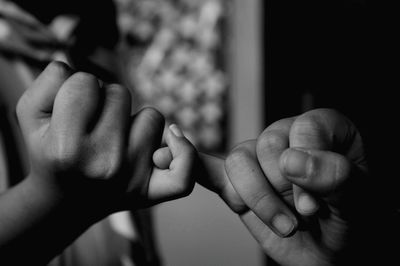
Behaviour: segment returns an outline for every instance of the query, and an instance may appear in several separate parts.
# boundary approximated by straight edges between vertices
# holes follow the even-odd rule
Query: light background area
[[[251,236],[238,217],[215,195],[199,186],[196,186],[195,190],[189,197],[161,205],[156,210],[156,220],[159,229],[157,233],[159,245],[163,261],[165,266],[240,266],[256,266],[261,265],[262,258],[261,253],[256,242]]]
[[[218,196],[197,185],[194,191],[189,197],[175,201],[163,204],[155,208],[156,232],[161,253],[165,266],[252,266],[263,266],[263,256],[258,245],[241,222],[237,215],[232,212]],[[229,125],[230,129],[229,143],[231,147],[236,143],[258,136],[263,127],[263,111],[261,99],[264,99],[261,84],[261,17],[261,0],[235,0],[231,22],[230,59],[228,63],[232,83],[230,95]]]

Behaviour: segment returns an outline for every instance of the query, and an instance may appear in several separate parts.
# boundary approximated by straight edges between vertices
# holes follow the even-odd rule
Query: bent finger
[[[290,130],[290,147],[295,148],[300,148],[320,150],[329,150],[341,154],[345,156],[355,163],[361,165],[365,165],[365,154],[364,154],[362,141],[359,132],[352,122],[339,112],[329,109],[316,109],[305,113],[295,119]]]
[[[69,79],[65,81],[57,95],[55,100],[53,114],[51,121],[51,125],[52,129],[56,130],[62,135],[68,137],[73,138],[77,135],[83,135],[93,128],[99,118],[100,113],[102,109],[104,98],[104,92],[102,88],[100,88],[99,83],[96,77],[88,73],[79,72],[72,75]]]
[[[280,155],[289,147],[289,136],[290,128],[295,118],[289,118],[287,119],[283,119],[274,123],[265,129],[262,134],[258,137],[256,146],[257,158],[260,165],[264,173],[264,175],[277,193],[285,193],[285,200],[288,204],[293,204],[292,197],[292,193],[286,193],[291,190],[292,184],[287,179],[282,176],[279,166]]]
[[[263,172],[258,163],[255,148],[255,141],[245,143],[234,149],[227,159],[225,165],[228,176],[235,189],[246,204],[257,216],[277,234],[282,237],[286,237],[294,233],[297,227],[297,219],[288,206],[282,200],[265,177]]]
[[[108,140],[114,139],[118,140],[118,145],[124,145],[124,142],[126,139],[125,135],[128,130],[130,116],[131,104],[131,98],[128,89],[120,85],[116,84],[110,84],[104,86],[104,103],[98,120],[93,130],[94,130],[95,134],[101,137],[107,136]]]
[[[63,83],[72,75],[73,71],[69,66],[61,62],[56,61],[49,64],[37,78],[32,85],[28,88],[20,99],[17,105],[17,113],[20,124],[23,129],[38,126],[38,120],[45,118],[50,118],[56,96]]]
[[[166,141],[173,158],[169,166],[169,169],[154,169],[150,179],[149,188],[149,200],[154,203],[170,200],[186,196],[193,190],[194,184],[194,179],[193,175],[195,163],[197,157],[196,150],[186,137],[185,138],[181,130],[174,124],[169,127],[169,130],[166,136]]]
[[[362,149],[362,143],[358,132],[353,124],[345,117],[337,111],[329,109],[316,109],[305,113],[296,118],[292,125],[290,132],[290,147],[309,150],[328,150],[337,152],[362,165],[366,163]],[[310,194],[308,194],[304,188],[294,185],[294,192],[296,209],[305,215],[310,215],[317,211],[318,207],[317,200]]]

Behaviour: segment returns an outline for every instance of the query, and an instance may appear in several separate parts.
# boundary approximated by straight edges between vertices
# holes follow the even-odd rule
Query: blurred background
[[[333,107],[349,116],[361,130],[375,168],[382,173],[382,178],[391,177],[387,160],[395,165],[395,159],[382,156],[382,143],[373,140],[384,140],[395,136],[394,124],[390,117],[395,113],[398,83],[395,67],[398,61],[398,16],[394,7],[387,1],[352,0],[328,1],[196,0],[145,0],[53,1],[49,0],[27,1],[20,0],[8,1],[0,0],[0,151],[0,174],[15,176],[8,184],[15,184],[23,177],[27,167],[23,144],[19,135],[13,109],[19,97],[48,62],[55,59],[67,62],[76,69],[93,73],[106,82],[119,82],[130,88],[135,108],[154,106],[166,116],[168,123],[178,123],[186,134],[202,151],[223,156],[236,143],[257,137],[266,126],[275,121],[317,107]],[[136,259],[136,265],[231,265],[276,265],[262,254],[257,244],[237,218],[217,196],[196,185],[193,195],[184,199],[162,204],[149,210],[130,214],[133,221],[133,229],[128,231],[133,243],[133,253],[146,255]],[[397,198],[388,200],[389,204],[399,202],[396,185],[384,188],[385,194]],[[394,180],[383,179],[385,184]]]

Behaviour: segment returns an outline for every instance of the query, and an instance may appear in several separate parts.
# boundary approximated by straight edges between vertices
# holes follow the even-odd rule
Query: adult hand
[[[219,194],[240,217],[251,233],[258,241],[266,254],[282,265],[335,265],[347,256],[349,241],[358,229],[352,224],[366,216],[361,203],[365,199],[364,195],[367,167],[360,135],[352,123],[346,118],[335,111],[324,109],[317,109],[296,117],[281,120],[268,127],[260,136],[257,141],[250,141],[240,144],[230,153],[225,162],[226,174],[222,169],[221,162],[207,156],[203,156],[203,163],[207,173],[199,179],[202,184]],[[353,193],[357,187],[357,196]]]

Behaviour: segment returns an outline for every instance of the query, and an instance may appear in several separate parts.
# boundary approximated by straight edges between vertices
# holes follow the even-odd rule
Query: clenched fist
[[[116,211],[150,206],[160,202],[185,196],[192,191],[194,183],[191,173],[196,156],[195,148],[183,135],[179,128],[173,124],[164,134],[164,118],[160,113],[150,108],[144,109],[131,117],[131,95],[127,89],[117,84],[105,85],[91,74],[79,72],[75,73],[66,64],[55,62],[47,67],[21,98],[17,107],[17,115],[26,144],[31,164],[30,174],[25,180],[0,196],[0,258],[12,257],[13,252],[27,251],[36,254],[34,259],[29,262],[44,263],[64,248],[89,226],[95,222]],[[153,162],[153,152],[160,147],[163,134],[173,157],[168,166],[162,169],[155,166]],[[46,248],[38,250],[30,248],[39,238]],[[65,229],[59,233],[58,228]],[[70,221],[67,226],[64,221]]]
[[[368,210],[374,200],[369,175],[363,144],[357,128],[343,115],[333,110],[325,109],[315,109],[299,116],[280,120],[267,127],[257,140],[247,141],[236,146],[227,157],[225,161],[202,154],[202,160],[205,172],[197,181],[219,194],[232,210],[237,213],[250,232],[259,243],[265,253],[281,265],[295,266],[351,265],[356,261],[367,258],[366,254],[361,253],[372,239],[372,235],[375,231],[373,215]]]
[[[145,206],[164,199],[178,197],[190,191],[192,185],[189,180],[191,162],[195,157],[194,149],[174,125],[178,134],[166,133],[166,140],[173,153],[175,159],[179,161],[178,167],[165,171],[153,169],[152,154],[160,145],[164,127],[164,117],[154,109],[146,108],[131,118],[131,95],[125,87],[115,84],[102,86],[94,75],[83,73],[72,73],[68,66],[55,61],[41,74],[34,84],[21,98],[17,107],[17,112],[20,123],[30,154],[32,168],[31,177],[43,185],[58,189],[60,194],[90,194],[94,197],[98,193],[111,202],[129,197],[130,202],[124,202],[124,206]],[[164,178],[166,183],[171,178],[175,184],[175,190],[162,183],[156,183],[159,178]]]

